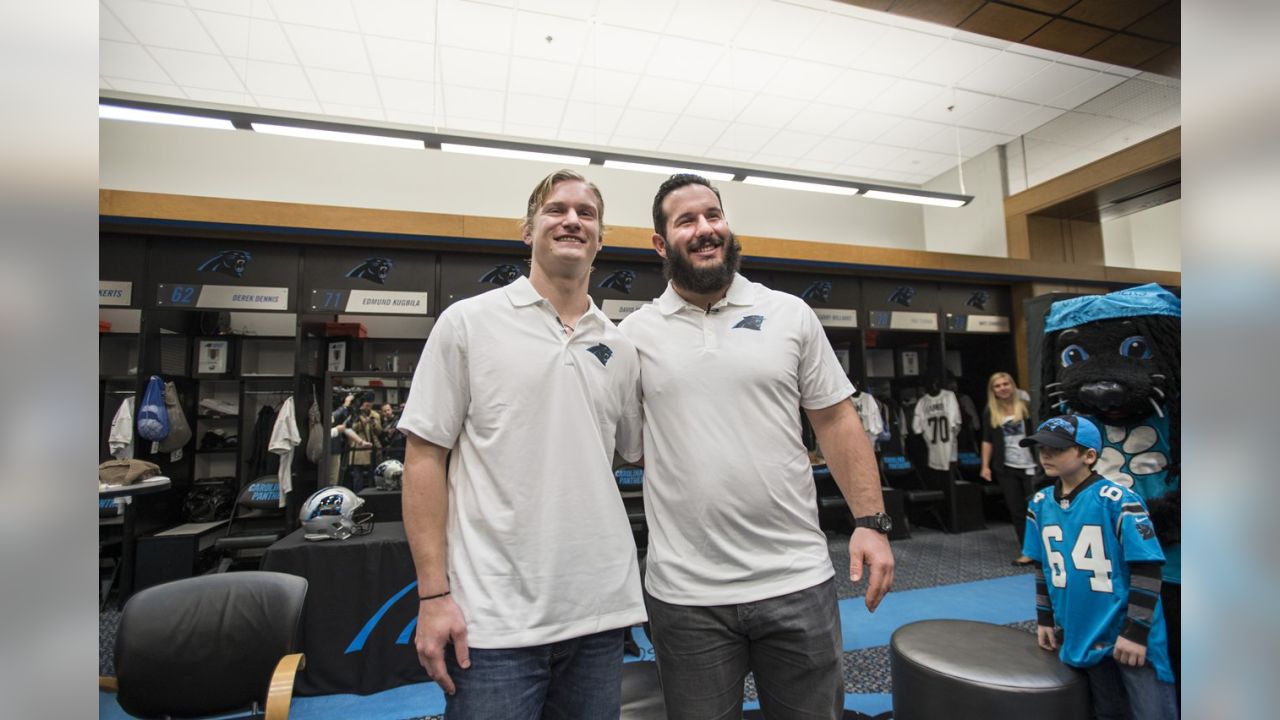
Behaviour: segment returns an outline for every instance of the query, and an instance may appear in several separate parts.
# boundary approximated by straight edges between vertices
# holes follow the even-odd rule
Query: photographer
[[[331,443],[329,473],[329,485],[338,485],[347,459],[346,452],[350,449],[367,448],[373,446],[353,430],[351,426],[356,418],[356,413],[352,406],[356,396],[352,393],[347,393],[340,404],[335,402],[336,407],[331,416],[330,433]]]
[[[359,398],[359,406],[350,422],[350,429],[364,442],[351,451],[349,463],[351,487],[357,493],[364,487],[366,480],[370,480],[372,467],[381,460],[381,449],[383,445],[383,430],[381,414],[373,408],[374,393],[366,390]]]

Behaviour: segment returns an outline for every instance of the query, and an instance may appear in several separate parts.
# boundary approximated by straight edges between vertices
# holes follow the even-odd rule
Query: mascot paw
[[[1168,548],[1180,543],[1181,509],[1181,489],[1148,501],[1148,511],[1157,533],[1157,537],[1164,548]]]

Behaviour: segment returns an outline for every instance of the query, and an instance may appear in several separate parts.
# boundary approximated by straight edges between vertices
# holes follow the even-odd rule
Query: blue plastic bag
[[[164,397],[164,384],[160,377],[152,375],[149,381],[136,416],[136,420],[138,435],[145,440],[157,442],[166,438],[170,431],[170,423]]]

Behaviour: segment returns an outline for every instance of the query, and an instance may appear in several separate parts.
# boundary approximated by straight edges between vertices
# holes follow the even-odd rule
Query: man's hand
[[[873,613],[892,585],[894,574],[894,559],[887,536],[877,531],[867,528],[855,528],[849,543],[850,565],[850,579],[854,582],[861,581],[864,564],[870,567],[870,575],[864,599],[867,609]]]
[[[1059,648],[1055,628],[1049,626],[1037,625],[1037,641],[1039,646],[1043,649],[1049,651],[1055,651]]]
[[[1121,664],[1139,668],[1145,664],[1146,646],[1136,643],[1121,636],[1117,638],[1113,654],[1115,660]]]
[[[450,595],[439,598],[420,602],[417,626],[415,632],[415,645],[419,661],[431,679],[438,683],[446,694],[453,695],[457,689],[447,671],[444,658],[445,646],[452,642],[458,665],[465,670],[470,666],[466,624],[460,609]]]
[[[992,474],[991,470],[989,466],[983,466],[980,470],[980,477],[984,480],[988,482],[992,482]]]

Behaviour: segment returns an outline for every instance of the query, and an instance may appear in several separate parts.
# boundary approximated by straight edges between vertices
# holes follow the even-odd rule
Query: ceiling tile
[[[718,87],[702,86],[694,96],[684,111],[686,115],[703,118],[732,121],[751,103],[755,96],[749,92]]]
[[[788,129],[824,135],[828,135],[835,131],[838,127],[849,120],[853,113],[849,109],[815,103],[810,103],[788,124]]]
[[[967,131],[961,128],[961,153],[964,158],[971,158],[984,152],[994,146],[1008,143],[1015,139],[1015,136],[979,131]]]
[[[1081,0],[1062,13],[1065,17],[1114,30],[1123,29],[1164,4],[1167,0],[1126,0],[1119,2],[1112,0]]]
[[[503,115],[505,97],[503,93],[491,90],[453,86],[444,86],[442,95],[444,103],[443,108],[447,124],[453,125],[455,118],[486,118],[499,123]]]
[[[877,171],[877,179],[894,183],[900,185],[909,185],[918,186],[932,177],[924,175],[902,171],[895,168],[889,169],[882,169]]]
[[[959,28],[966,31],[992,36],[1018,43],[1052,20],[1050,16],[1031,11],[1026,9],[988,2],[961,24]]]
[[[183,98],[184,94],[180,87],[169,83],[159,83],[143,81],[126,78],[107,78],[114,89],[119,91],[170,97]]]
[[[901,75],[944,44],[947,40],[934,35],[896,28],[891,28],[861,54],[851,63],[851,67],[897,76]]]
[[[956,122],[967,127],[995,131],[1005,126],[1011,118],[1019,118],[1036,109],[1036,105],[1006,98],[994,98],[968,112],[958,112]]]
[[[733,39],[735,46],[774,53],[785,56],[791,56],[800,48],[811,28],[824,21],[825,14],[811,9],[777,2],[766,1],[757,3],[755,9]],[[745,14],[741,8],[735,11]]]
[[[937,134],[946,127],[937,123],[908,119],[903,119],[876,139],[877,143],[905,148],[913,148]]]
[[[274,15],[267,4],[269,0],[187,0],[186,4],[193,8],[204,9],[236,14],[248,17],[261,17],[274,19]]]
[[[508,66],[508,56],[453,47],[441,47],[438,52],[441,65],[440,81],[446,85],[459,85],[494,90],[505,90],[507,86]]]
[[[503,134],[524,140],[531,140],[541,142],[554,141],[558,136],[558,130],[554,127],[507,122],[503,126]]]
[[[571,95],[572,99],[617,106],[624,106],[628,102],[640,76],[635,74],[602,69],[584,67],[578,69]]]
[[[621,117],[615,129],[615,135],[628,136],[636,138],[651,138],[655,140],[661,140],[671,128],[678,116],[674,114],[649,111],[628,109]]]
[[[676,4],[663,30],[668,35],[695,39],[718,45],[728,44],[743,25],[756,0],[687,0]]]
[[[629,108],[634,108],[678,114],[682,112],[699,89],[696,83],[661,78],[643,77],[638,81],[629,103]]]
[[[761,147],[761,152],[771,154],[788,156],[793,158],[806,154],[822,140],[821,136],[805,133],[783,130],[774,135],[768,142]]]
[[[445,127],[449,131],[468,133],[481,133],[493,135],[499,135],[502,131],[502,121],[493,117],[457,116],[450,115]]]
[[[210,53],[219,52],[217,48],[190,8],[131,0],[103,0],[104,4],[141,44]]]
[[[956,124],[959,118],[971,112],[976,112],[992,100],[991,96],[959,89],[944,89],[931,100],[920,107],[912,116],[917,119],[930,121],[945,124]]]
[[[956,159],[954,155],[949,155],[917,149],[908,149],[898,156],[894,162],[896,170],[916,174],[925,174],[931,176],[935,174],[942,168],[956,165]]]
[[[582,65],[639,74],[644,72],[650,58],[658,44],[659,35],[651,33],[602,25],[597,25],[587,41],[587,46],[582,59]]]
[[[390,122],[412,126],[431,128],[436,126],[436,118],[432,115],[388,108],[386,111],[387,120]]]
[[[519,7],[522,12],[526,11],[540,13],[565,18],[576,19],[589,17],[595,10],[596,0],[520,0]]]
[[[707,152],[707,160],[712,163],[721,163],[731,165],[749,164],[752,157],[754,157],[754,151],[717,147],[712,147]]]
[[[1006,91],[1006,96],[1032,103],[1041,104],[1059,96],[1095,76],[1097,72],[1086,70],[1070,65],[1057,63],[1048,67],[1022,83]]]
[[[322,69],[308,69],[307,74],[318,99],[323,103],[337,103],[373,107],[380,107],[381,103],[375,83],[371,75]]]
[[[280,22],[302,24],[340,30],[353,31],[357,30],[356,17],[352,10],[349,0],[270,0],[270,5]]]
[[[578,63],[582,56],[586,44],[589,27],[585,20],[569,20],[565,18],[530,12],[525,12],[523,3],[515,21],[511,51],[516,56],[566,63]]]
[[[555,128],[559,127],[566,103],[564,99],[558,98],[552,98],[516,93],[508,93],[505,108],[505,123],[508,127],[513,123]]]
[[[706,160],[704,156],[707,149],[707,144],[694,144],[675,142],[668,139],[663,141],[655,148],[665,154],[693,158],[701,161]],[[678,162],[680,158],[673,158]]]
[[[778,56],[746,50],[731,48],[721,57],[720,61],[705,80],[707,84],[739,90],[745,90],[755,92],[761,90],[769,81],[777,71],[782,62]]]
[[[1084,57],[1102,62],[1125,65],[1131,67],[1137,67],[1164,51],[1170,49],[1172,45],[1121,33],[1108,38],[1084,53]]]
[[[178,85],[226,91],[245,92],[244,86],[225,58],[219,55],[214,55],[161,48],[154,48],[151,53]]]
[[[829,14],[813,25],[813,31],[804,41],[795,54],[797,58],[841,66],[848,66],[867,48],[875,43],[890,28],[884,25],[836,14]]]
[[[761,90],[774,95],[807,101],[831,85],[843,71],[835,66],[794,59],[784,62],[773,77]]]
[[[621,27],[658,32],[662,31],[677,4],[677,0],[649,0],[643,3],[638,3],[633,0],[599,0],[595,15],[598,22]]]
[[[194,87],[186,87],[185,91],[188,97],[193,100],[237,106],[250,106],[254,104],[251,96],[244,92],[239,92],[216,90]]]
[[[1058,17],[1024,40],[1025,44],[1073,55],[1080,55],[1109,36],[1112,32]]]
[[[794,165],[795,169],[811,172],[829,174],[834,174],[839,164],[820,158],[800,158]]]
[[[891,8],[891,12],[948,27],[955,27],[969,17],[980,7],[984,4],[984,0],[948,0],[941,2],[934,0],[897,0]]]
[[[560,142],[587,145],[603,146],[607,145],[609,141],[610,133],[598,133],[590,131],[567,129],[562,128],[557,132],[556,137]]]
[[[141,46],[104,40],[99,43],[99,73],[114,78],[126,79],[156,83],[172,83],[171,79]]]
[[[244,57],[271,62],[296,63],[297,59],[279,23],[271,21],[203,11],[198,11],[197,16],[223,53],[231,57]]]
[[[1060,13],[1074,4],[1078,0],[1006,0],[1011,4],[1037,11],[1055,15]]]
[[[818,158],[833,164],[839,164],[861,150],[866,147],[866,143],[838,138],[826,138],[817,143],[804,154],[806,158]]]
[[[361,32],[367,36],[386,37],[420,41],[433,38],[435,34],[435,20],[436,4],[435,0],[350,0]]]
[[[430,44],[397,39],[365,36],[364,40],[374,72],[379,76],[429,82],[434,80],[435,48]]]
[[[709,75],[726,50],[721,46],[689,39],[665,37],[660,40],[647,68],[648,75],[700,83]]]
[[[838,137],[868,142],[872,142],[897,124],[901,119],[873,111],[865,110],[853,116],[834,133]]]
[[[957,85],[962,88],[997,95],[1003,94],[1009,89],[1025,81],[1051,64],[1047,61],[1014,52],[1006,51],[958,81]]]
[[[136,42],[136,38],[129,32],[103,4],[99,3],[99,39],[131,43]]]
[[[1098,73],[1071,89],[1060,95],[1050,99],[1047,103],[1055,107],[1067,109],[1079,106],[1126,81],[1126,78],[1104,73]]]
[[[659,138],[636,136],[614,135],[609,142],[609,146],[620,148],[625,150],[654,151],[659,147],[660,142]]]
[[[693,145],[700,145],[704,148],[714,143],[723,133],[730,123],[726,121],[684,116],[678,119],[667,134],[665,141]]]
[[[1011,117],[1002,126],[987,128],[994,131],[1014,136],[1025,135],[1062,114],[1062,109],[1045,106],[1038,106],[1026,114],[1019,117]]]
[[[303,66],[350,72],[369,73],[370,69],[366,52],[360,34],[296,25],[284,25],[285,32]]]
[[[569,98],[574,80],[575,66],[567,64],[529,59],[521,59],[510,64],[508,91],[564,99]]]
[[[794,167],[795,161],[795,156],[769,153],[765,152],[759,152],[752,156],[750,162],[756,165],[767,166],[784,169],[790,169]]]
[[[946,85],[954,85],[961,79],[976,69],[998,57],[1000,53],[992,49],[957,40],[950,40],[944,44],[909,70],[905,75],[914,79]]]
[[[847,162],[841,164],[832,171],[833,173],[852,178],[867,180],[876,180],[879,173],[878,169],[854,163]]]
[[[237,67],[248,90],[256,96],[261,95],[289,98],[311,99],[315,98],[307,77],[299,66],[250,60],[242,67]]]
[[[873,107],[880,112],[907,116],[913,114],[927,102],[935,101],[944,92],[941,86],[903,79],[898,81],[891,87],[883,93],[875,98]]]
[[[849,158],[848,163],[873,168],[882,168],[894,162],[904,151],[900,148],[878,145],[869,145]]]
[[[386,77],[378,77],[377,82],[383,106],[389,110],[399,110],[423,114],[429,114],[433,112],[435,105],[434,96],[436,87],[430,83]]]
[[[514,11],[473,2],[465,2],[444,0],[439,3],[437,22],[437,42],[443,46],[457,47],[506,54],[510,49],[515,16]]]
[[[1171,1],[1166,3],[1156,10],[1125,28],[1126,32],[1173,44],[1181,43],[1180,8],[1180,3]]]
[[[571,130],[602,134],[605,138],[613,132],[623,113],[623,108],[579,101],[575,99],[568,102],[563,113],[563,119],[560,126],[562,130]]]
[[[777,133],[777,129],[739,123],[732,123],[725,131],[717,141],[713,150],[721,149],[756,152],[767,143],[772,136]]]
[[[894,84],[894,79],[887,76],[853,69],[844,71],[823,91],[814,97],[817,101],[846,108],[861,108],[869,106],[873,100],[882,94]]]

